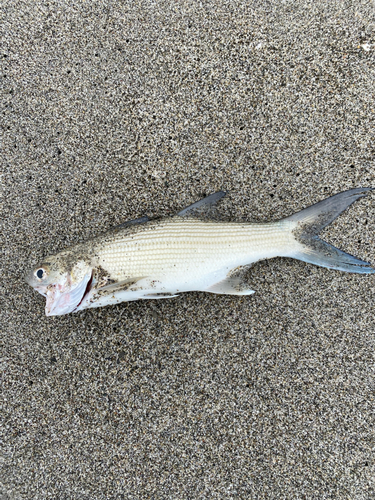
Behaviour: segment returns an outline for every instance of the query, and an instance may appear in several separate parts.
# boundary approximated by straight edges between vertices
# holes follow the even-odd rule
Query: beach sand
[[[221,190],[229,192],[218,208],[223,219],[260,222],[285,217],[328,196],[353,187],[375,186],[374,149],[374,15],[372,2],[285,1],[281,2],[191,1],[73,2],[7,1],[1,4],[2,145],[0,152],[2,181],[0,310],[2,370],[1,395],[1,499],[119,499],[337,499],[364,500],[375,498],[374,423],[375,276],[351,275],[281,258],[257,263],[245,276],[255,295],[243,297],[190,293],[168,300],[132,302],[60,317],[44,317],[44,299],[22,280],[24,275],[39,259],[96,235],[128,219],[173,214],[207,194]],[[375,197],[373,193],[350,208],[323,233],[327,241],[375,265]]]

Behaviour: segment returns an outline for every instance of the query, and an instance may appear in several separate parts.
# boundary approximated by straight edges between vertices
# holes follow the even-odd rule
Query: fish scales
[[[291,239],[291,233],[286,231],[283,223],[273,223],[256,225],[247,223],[226,223],[176,220],[165,224],[150,224],[149,229],[138,234],[133,232],[129,235],[119,234],[114,235],[113,239],[97,249],[100,265],[107,269],[111,276],[119,280],[127,276],[147,276],[154,273],[164,273],[168,270],[174,274],[178,274],[182,271],[176,266],[183,266],[183,271],[190,269],[196,273],[211,272],[211,268],[218,265],[235,267],[248,264],[261,257],[268,258],[279,254],[281,250],[284,254],[290,249]]]

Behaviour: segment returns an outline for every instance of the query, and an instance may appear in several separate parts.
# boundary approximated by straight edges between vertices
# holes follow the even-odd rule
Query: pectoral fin
[[[120,291],[124,291],[129,289],[135,285],[145,277],[137,277],[135,278],[131,278],[124,280],[120,282],[113,283],[100,288],[99,291],[101,295],[106,294],[113,294]]]
[[[242,281],[240,277],[228,277],[221,281],[212,285],[204,291],[211,293],[219,294],[238,295],[250,295],[256,292],[243,286]]]

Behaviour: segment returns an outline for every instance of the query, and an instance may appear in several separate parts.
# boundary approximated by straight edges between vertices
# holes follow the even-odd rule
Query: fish
[[[370,274],[375,272],[371,264],[346,253],[319,238],[320,232],[354,202],[367,195],[373,188],[354,188],[335,195],[290,216],[273,222],[257,223],[223,221],[212,215],[213,209],[226,193],[222,191],[212,194],[169,217],[152,219],[144,217],[123,223],[92,239],[45,258],[26,275],[26,282],[46,298],[45,315],[52,316],[75,313],[86,309],[116,304],[126,301],[173,298],[184,292],[197,291],[219,294],[246,296],[254,293],[243,281],[241,271],[246,270],[256,262],[277,257],[292,258],[327,268],[351,273]]]

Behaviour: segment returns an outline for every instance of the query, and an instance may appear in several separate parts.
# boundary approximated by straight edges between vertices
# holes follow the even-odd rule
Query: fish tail
[[[340,215],[346,208],[359,199],[367,195],[373,188],[356,188],[335,195],[305,209],[283,220],[282,221],[296,223],[292,225],[292,233],[297,244],[289,256],[296,259],[319,266],[352,273],[368,274],[375,273],[375,269],[371,267],[371,264],[344,252],[320,239],[318,236],[323,229]]]

